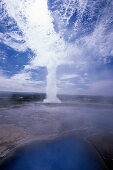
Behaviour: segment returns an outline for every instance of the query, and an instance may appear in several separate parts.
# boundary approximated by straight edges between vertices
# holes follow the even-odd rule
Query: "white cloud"
[[[31,76],[30,77],[30,72],[26,73],[27,72],[23,72],[16,74],[10,79],[21,81],[23,82],[27,80],[30,80]]]
[[[60,79],[61,80],[70,79],[74,78],[78,78],[81,77],[77,74],[65,74],[61,76]]]
[[[20,43],[17,41],[18,42],[12,40],[14,39],[11,38],[14,38],[9,35],[10,34],[5,33],[7,34],[0,33],[0,42],[1,42],[14,49],[17,51],[21,51],[19,52],[24,51],[27,49],[26,43]],[[19,38],[15,39],[18,40],[18,39]]]
[[[107,26],[108,25],[102,22],[100,22],[100,24],[96,26],[94,32],[91,34],[80,39],[81,43],[83,40],[84,48],[87,50],[91,50],[90,53],[91,55],[91,53],[96,56],[99,57],[104,60],[109,56],[112,55],[113,49],[113,37],[112,39],[113,35],[113,32],[106,32],[105,30]]]
[[[0,91],[12,91],[17,92],[15,91],[23,92],[21,91],[30,92],[44,92],[45,90],[45,83],[42,81],[36,81],[30,80],[30,78],[29,73],[20,73],[15,75],[10,78],[7,77],[3,75],[2,70],[0,73]]]

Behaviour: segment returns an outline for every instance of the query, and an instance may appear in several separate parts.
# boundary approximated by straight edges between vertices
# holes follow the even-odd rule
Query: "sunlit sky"
[[[51,64],[51,71],[56,66],[56,82],[58,90],[58,93],[94,95],[113,95],[113,0],[52,0],[48,1],[44,0],[1,0],[0,3],[0,91],[27,92],[45,92],[46,90],[47,67]]]

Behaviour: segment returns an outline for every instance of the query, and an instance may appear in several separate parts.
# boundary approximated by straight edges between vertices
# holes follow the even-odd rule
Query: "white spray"
[[[30,48],[35,52],[36,56],[31,63],[31,65],[36,67],[39,65],[48,67],[47,68],[47,73],[48,71],[47,80],[47,86],[46,90],[47,98],[44,102],[59,102],[59,101],[56,96],[57,92],[56,79],[56,69],[59,62],[59,57],[62,57],[63,52],[64,44],[63,40],[60,37],[54,30],[52,19],[51,15],[48,9],[47,2],[47,0],[33,0],[29,1],[19,0],[5,0],[5,2],[7,10],[9,16],[14,18],[16,21],[19,27],[22,31],[24,36],[24,40],[26,41],[26,45]],[[36,61],[38,62],[36,64],[35,60]]]

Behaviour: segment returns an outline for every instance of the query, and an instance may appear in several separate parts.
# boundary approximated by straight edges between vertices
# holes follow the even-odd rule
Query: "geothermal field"
[[[113,117],[113,97],[87,96],[78,96],[60,95],[58,96],[62,103],[43,103],[43,99],[45,98],[45,94],[10,93],[3,93],[0,100],[2,104],[1,103],[0,110],[0,156],[1,164],[0,169],[7,170],[19,170],[21,169],[26,170],[29,168],[30,170],[43,169],[55,169],[61,169],[72,170],[70,169],[83,170],[85,169],[90,170],[101,170],[108,169],[113,170],[113,125],[112,121]]]

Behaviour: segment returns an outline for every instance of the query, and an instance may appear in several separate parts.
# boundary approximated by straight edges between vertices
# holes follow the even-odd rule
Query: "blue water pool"
[[[103,164],[102,163],[97,154],[92,151],[86,143],[80,140],[73,136],[66,136],[68,137],[63,137],[52,140],[45,141],[39,142],[33,142],[33,143],[18,149],[16,151],[13,155],[6,159],[0,167],[0,170],[104,170]]]

